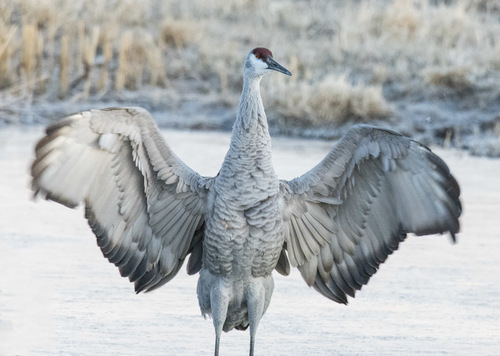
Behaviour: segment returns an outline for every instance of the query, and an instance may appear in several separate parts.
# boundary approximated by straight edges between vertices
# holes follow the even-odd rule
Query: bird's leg
[[[221,337],[223,325],[225,320],[225,314],[224,317],[221,322],[220,319],[215,316],[217,315],[212,314],[213,318],[213,321],[216,335],[214,356],[219,356],[220,337]]]
[[[247,297],[248,313],[250,329],[250,351],[249,355],[254,356],[255,337],[258,325],[264,313],[265,291],[261,284],[254,284],[249,290]]]
[[[252,313],[250,310],[253,309],[249,307],[249,314],[250,332],[250,350],[249,354],[250,356],[254,356],[255,341],[255,337],[257,329],[260,319],[262,316],[262,309],[261,312],[257,315],[259,316],[255,315],[257,317],[252,317]]]
[[[215,350],[214,355],[218,356],[219,354],[220,337],[222,332],[223,326],[226,319],[229,301],[228,293],[226,289],[222,287],[222,283],[219,283],[211,289],[210,294],[210,298],[212,317],[216,335],[215,346]]]
[[[220,339],[220,335],[218,334],[217,333],[215,343],[215,347],[214,356],[219,356],[219,351]]]
[[[251,336],[250,339],[250,351],[249,355],[252,356],[254,356],[254,350],[255,340],[254,336]]]

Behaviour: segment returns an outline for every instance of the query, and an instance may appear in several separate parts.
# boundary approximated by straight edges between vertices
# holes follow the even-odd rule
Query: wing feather
[[[86,217],[104,256],[118,267],[121,275],[135,282],[136,291],[151,290],[171,280],[181,267],[186,256],[196,248],[196,259],[201,259],[204,218],[208,178],[201,177],[177,158],[162,138],[150,114],[142,108],[117,108],[78,113],[63,119],[58,123],[47,128],[46,134],[35,147],[36,158],[32,166],[32,187],[36,194],[71,207],[84,203]],[[202,261],[193,260],[190,272],[198,272]]]
[[[347,303],[347,296],[354,297],[355,291],[361,289],[392,252],[396,250],[409,232],[419,235],[450,232],[453,239],[459,228],[458,219],[461,213],[460,192],[458,184],[443,161],[427,148],[414,141],[390,131],[363,125],[359,125],[351,130],[316,167],[302,176],[291,181],[282,181],[285,247],[292,265],[298,267],[306,283],[328,298],[340,303]]]

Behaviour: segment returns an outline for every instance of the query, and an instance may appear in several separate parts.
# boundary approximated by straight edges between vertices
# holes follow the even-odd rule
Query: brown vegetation
[[[285,79],[278,76],[270,77],[265,100],[269,109],[298,123],[317,125],[355,121],[385,120],[400,116],[391,102],[412,96],[426,97],[438,94],[442,88],[448,93],[481,95],[487,90],[489,99],[500,95],[500,38],[499,7],[496,1],[480,0],[424,0],[332,1],[322,0],[309,2],[288,0],[264,2],[249,0],[216,1],[212,0],[66,2],[54,0],[9,0],[0,7],[0,111],[20,99],[59,100],[116,99],[125,91],[138,91],[146,87],[167,87],[174,81],[194,79],[207,84],[195,87],[202,94],[211,93],[215,105],[227,103],[236,104],[241,83],[241,67],[248,50],[256,46],[266,46],[274,51],[276,59],[292,70],[294,77]]]

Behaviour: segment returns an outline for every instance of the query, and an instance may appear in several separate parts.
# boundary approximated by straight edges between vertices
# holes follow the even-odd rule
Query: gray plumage
[[[232,134],[231,145],[217,177],[202,177],[177,158],[160,134],[150,114],[142,108],[115,108],[74,114],[47,128],[46,135],[36,146],[36,157],[32,167],[34,193],[71,207],[84,203],[85,215],[105,257],[119,268],[121,275],[134,282],[136,291],[151,291],[174,278],[188,256],[187,273],[200,273],[197,291],[202,314],[212,316],[216,334],[215,354],[218,354],[221,331],[250,328],[250,354],[253,355],[256,329],[270,302],[273,286],[272,270],[287,275],[291,266],[299,269],[306,283],[328,298],[340,303],[347,303],[347,296],[354,296],[410,232],[419,235],[450,232],[453,239],[459,230],[458,218],[461,212],[459,187],[445,163],[421,144],[391,131],[364,125],[353,127],[317,166],[302,176],[290,181],[279,180],[272,167],[270,135],[260,93],[260,79],[272,70],[291,75],[288,71],[275,62],[269,49],[257,48],[250,53],[245,63],[243,89]]]

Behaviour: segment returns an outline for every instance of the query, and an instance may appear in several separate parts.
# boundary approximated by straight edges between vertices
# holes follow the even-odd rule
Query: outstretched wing
[[[119,268],[121,274],[134,283],[137,292],[151,290],[164,284],[176,275],[187,255],[191,253],[188,269],[189,274],[197,273],[201,267],[202,242],[204,227],[204,209],[207,189],[210,179],[201,177],[176,157],[160,134],[150,114],[142,108],[112,108],[74,114],[47,128],[45,137],[36,144],[36,158],[32,165],[32,187],[36,194],[73,208],[81,203],[85,204],[85,216],[97,238],[97,242],[105,257]]]
[[[364,125],[359,125],[350,130],[322,162],[306,174],[289,182],[281,181],[283,196],[283,212],[285,223],[285,247],[292,266],[298,267],[306,283],[328,298],[340,303],[347,303],[346,295],[353,296],[377,270],[379,265],[394,251],[410,232],[419,235],[450,232],[453,239],[459,230],[458,218],[461,213],[461,205],[459,200],[460,188],[445,163],[427,148],[417,142],[393,132]]]

